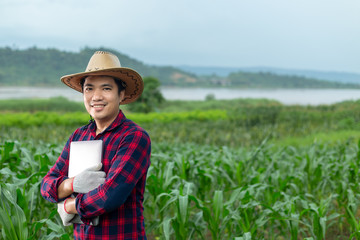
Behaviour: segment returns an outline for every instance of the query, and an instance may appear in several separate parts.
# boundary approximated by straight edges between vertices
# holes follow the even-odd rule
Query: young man
[[[143,82],[141,76],[134,70],[122,67],[117,57],[109,52],[97,51],[91,58],[85,72],[64,76],[60,80],[71,88],[83,93],[84,103],[86,109],[93,119],[89,124],[77,129],[70,137],[57,161],[44,178],[41,184],[41,194],[47,200],[58,204],[58,211],[65,226],[74,224],[74,239],[146,239],[143,214],[143,196],[145,188],[146,175],[150,164],[151,143],[148,134],[139,126],[125,117],[119,108],[119,104],[127,104],[136,100],[141,94],[143,90]],[[102,164],[92,169],[87,169],[74,177],[68,178],[70,143],[74,141],[87,141],[90,140],[103,140]],[[98,223],[94,223],[94,218],[98,218]]]

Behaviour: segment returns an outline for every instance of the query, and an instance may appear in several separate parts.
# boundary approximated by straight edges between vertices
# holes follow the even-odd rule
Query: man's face
[[[89,114],[93,117],[97,124],[110,124],[116,117],[119,111],[119,105],[124,96],[124,92],[123,90],[119,96],[118,89],[117,85],[112,77],[104,76],[90,76],[85,79],[83,88],[83,92],[84,104]]]

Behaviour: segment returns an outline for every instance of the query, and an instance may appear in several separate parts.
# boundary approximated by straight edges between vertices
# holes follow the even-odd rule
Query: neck
[[[96,124],[96,135],[97,135],[102,132],[111,125],[111,123],[115,120],[118,115],[119,111],[113,118],[105,120],[94,119]]]
[[[97,135],[105,130],[107,127],[100,127],[99,128],[98,123],[96,123],[97,128],[96,129],[96,135]]]

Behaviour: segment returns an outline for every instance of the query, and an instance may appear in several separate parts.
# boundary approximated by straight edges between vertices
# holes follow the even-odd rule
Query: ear
[[[125,90],[122,90],[120,93],[120,100],[119,104],[122,102],[125,96]]]

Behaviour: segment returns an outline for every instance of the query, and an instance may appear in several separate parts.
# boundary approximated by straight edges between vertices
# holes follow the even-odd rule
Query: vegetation
[[[347,136],[357,137],[360,129],[360,101],[350,101],[332,105],[314,106],[286,106],[274,101],[261,100],[238,99],[234,100],[188,101],[184,102],[178,101],[167,101],[158,106],[158,111],[146,114],[129,112],[128,108],[124,109],[126,116],[143,126],[150,134],[153,141],[170,143],[191,142],[198,144],[207,144],[233,147],[259,145],[266,137],[272,142],[280,142],[286,145],[285,139],[295,143],[297,137],[307,137],[311,143],[310,135],[317,139],[319,135],[347,131]],[[63,103],[69,106],[66,113],[54,111],[60,103],[54,104],[53,109],[49,108],[45,113],[44,108],[50,102],[63,101],[58,98],[43,101],[34,100],[38,105],[40,111],[36,111],[35,104],[29,104],[34,101],[28,100],[28,104],[32,107],[31,112],[12,112],[8,109],[0,115],[0,130],[2,130],[2,136],[6,136],[12,139],[18,139],[24,136],[31,136],[35,139],[40,137],[33,134],[32,130],[36,128],[40,129],[44,128],[49,129],[41,134],[51,139],[51,133],[58,129],[63,129],[61,138],[66,138],[73,130],[82,125],[87,124],[89,117],[85,110],[79,111],[75,108],[70,107],[73,102]],[[6,106],[7,101],[0,101],[0,106]],[[73,105],[78,106],[78,102]]]
[[[328,81],[323,81],[302,77],[278,75],[270,73],[255,73],[239,72],[233,73],[226,77],[220,77],[216,75],[204,76],[200,76],[169,66],[150,66],[121,53],[115,50],[102,47],[97,49],[87,48],[82,49],[78,52],[67,52],[54,49],[40,49],[35,47],[23,50],[13,49],[9,47],[0,48],[0,86],[64,86],[59,80],[61,76],[78,72],[83,72],[87,63],[94,52],[98,50],[110,51],[116,54],[120,59],[122,66],[135,69],[144,77],[152,76],[160,80],[162,86],[193,87],[226,87],[249,88],[359,88],[360,84],[354,84],[336,83]]]
[[[153,77],[145,77],[144,79],[143,77],[144,85],[144,89],[142,95],[138,98],[136,102],[133,103],[128,105],[128,107],[130,111],[137,112],[142,112],[147,113],[152,112],[156,109],[157,109],[159,105],[165,101],[165,100],[160,90],[160,84],[159,80]]]
[[[214,147],[190,144],[154,144],[151,166],[148,173],[147,186],[145,197],[145,216],[149,240],[158,237],[165,239],[231,239],[242,237],[250,239],[346,239],[350,238],[358,239],[358,220],[359,190],[358,185],[359,149],[356,144],[344,143],[333,145],[314,144],[304,148],[289,147],[275,150],[265,142],[259,146],[248,149],[232,149],[225,147]],[[61,151],[60,146],[51,144],[36,144],[32,142],[2,141],[0,147],[1,159],[0,163],[1,171],[0,225],[3,239],[70,239],[72,228],[63,228],[53,205],[40,198],[39,187],[40,181]]]
[[[191,79],[196,77],[194,75],[172,67],[159,67],[146,65],[115,50],[102,47],[95,49],[86,47],[78,52],[67,52],[54,49],[40,49],[35,47],[23,50],[12,49],[8,47],[4,48],[0,48],[0,86],[64,86],[59,79],[61,76],[84,71],[87,63],[94,52],[100,50],[109,51],[115,54],[119,57],[122,66],[136,69],[143,77],[150,76],[160,79],[162,83],[170,85],[175,81],[185,78]]]
[[[261,100],[238,100],[180,101],[167,101],[158,106],[158,112],[145,113],[133,113],[127,108],[123,109],[127,117],[137,122],[149,132],[152,140],[152,163],[148,173],[144,204],[144,212],[148,239],[328,239],[360,239],[360,208],[360,190],[359,186],[360,148],[359,136],[360,126],[360,101],[348,101],[333,105],[315,106],[284,106],[275,101]],[[0,115],[0,232],[2,239],[71,239],[72,228],[62,226],[54,205],[40,198],[39,185],[42,178],[57,159],[68,136],[79,126],[88,123],[88,113],[69,106],[76,103],[65,102],[68,108],[59,108],[56,102],[64,99],[57,99],[27,101],[32,110],[18,109],[3,109]],[[7,101],[0,101],[0,106],[5,106]],[[47,101],[52,101],[51,107],[47,105]]]
[[[78,112],[85,111],[84,103],[80,102],[69,101],[66,97],[55,97],[48,99],[18,99],[4,100],[0,100],[0,106],[1,112],[30,112],[30,113],[42,111],[55,112]]]
[[[347,84],[336,82],[331,82],[314,79],[301,77],[297,76],[283,75],[277,75],[273,73],[260,72],[260,73],[237,72],[229,75],[228,78],[229,85],[232,86],[244,88],[340,88],[345,87],[347,88],[360,87],[356,84]]]

